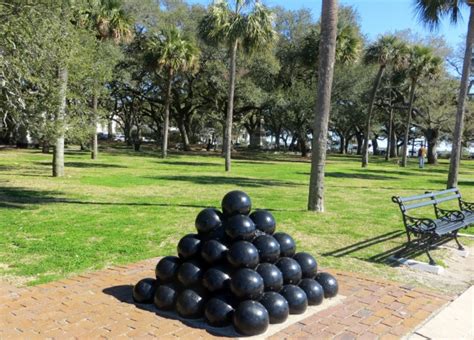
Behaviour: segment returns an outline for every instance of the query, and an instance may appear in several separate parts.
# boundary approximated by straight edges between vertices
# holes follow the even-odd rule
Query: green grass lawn
[[[409,195],[430,190],[443,190],[447,172],[447,161],[420,170],[413,159],[408,168],[400,168],[393,162],[388,163],[380,159],[373,160],[368,169],[361,169],[358,157],[329,156],[326,170],[326,214],[316,214],[305,211],[307,198],[310,164],[298,158],[258,154],[251,159],[234,160],[232,174],[223,172],[223,160],[216,156],[172,155],[164,161],[152,152],[135,153],[127,150],[111,149],[102,153],[97,161],[90,160],[88,153],[69,149],[66,156],[66,178],[51,178],[51,155],[45,155],[35,150],[0,150],[0,275],[17,283],[38,284],[86,271],[98,269],[111,264],[124,264],[156,256],[175,254],[177,241],[185,234],[194,232],[194,218],[203,207],[220,205],[220,200],[227,191],[238,189],[246,191],[252,198],[254,208],[272,209],[277,221],[278,230],[288,232],[296,239],[299,249],[315,254],[321,266],[356,271],[397,280],[397,271],[381,261],[384,253],[402,245],[405,240],[400,211],[391,201],[392,195]],[[474,161],[464,161],[461,168],[460,187],[466,199],[474,200]],[[437,260],[443,256],[443,250],[432,252]],[[354,245],[364,241],[364,247],[357,249]]]

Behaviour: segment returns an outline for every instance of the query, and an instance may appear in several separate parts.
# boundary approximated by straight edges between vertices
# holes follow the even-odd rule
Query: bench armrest
[[[460,206],[462,210],[473,211],[474,211],[474,202],[468,202],[463,200],[459,200],[460,202]]]
[[[461,211],[457,210],[448,210],[440,208],[436,206],[435,207],[437,216],[439,216],[439,218],[447,220],[451,222],[455,222],[464,220],[465,216]]]
[[[418,234],[429,233],[433,231],[437,228],[437,225],[435,221],[431,219],[427,218],[419,218],[410,216],[405,214],[406,224],[406,228],[415,234]]]

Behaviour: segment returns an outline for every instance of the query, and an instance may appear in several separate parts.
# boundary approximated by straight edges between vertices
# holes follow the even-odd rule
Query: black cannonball
[[[167,283],[157,287],[154,297],[154,303],[156,307],[162,310],[173,310],[175,306],[176,300],[179,293],[179,289],[177,285],[173,283]]]
[[[198,284],[201,280],[204,272],[202,266],[199,262],[194,260],[190,260],[190,261],[182,263],[178,270],[177,274],[177,278],[180,283],[185,287],[190,287]]]
[[[321,272],[316,275],[316,281],[322,286],[324,293],[324,297],[327,298],[331,298],[337,295],[338,291],[338,283],[334,276],[328,273],[322,272]]]
[[[302,271],[300,266],[297,261],[291,258],[287,257],[281,257],[276,263],[276,265],[281,272],[283,277],[284,284],[298,284],[302,277]]]
[[[257,249],[259,254],[260,260],[262,262],[267,262],[274,263],[279,259],[280,255],[280,246],[278,242],[275,238],[270,235],[263,234],[257,237],[252,242]]]
[[[195,319],[202,317],[204,310],[205,299],[200,293],[194,290],[190,289],[185,289],[178,295],[176,303],[176,310],[180,316],[184,318]]]
[[[267,310],[269,314],[269,319],[271,324],[279,323],[283,323],[287,320],[289,313],[289,305],[287,301],[281,294],[274,292],[266,292],[263,296],[259,301]]]
[[[196,218],[195,223],[196,230],[200,233],[208,233],[214,230],[222,225],[222,221],[223,217],[221,212],[216,209],[212,208],[206,208],[199,213]]]
[[[216,240],[208,240],[202,245],[201,250],[201,256],[207,263],[212,264],[216,264],[224,261],[226,257],[226,253],[228,249],[225,245]]]
[[[234,309],[228,299],[218,296],[220,297],[214,297],[208,300],[205,306],[204,315],[206,320],[208,324],[214,327],[224,327],[230,325],[232,321],[232,317],[234,312]]]
[[[248,336],[252,336],[264,333],[268,329],[269,321],[269,316],[268,312],[262,304],[258,302],[251,300],[247,300],[240,303],[236,309],[233,316],[233,324],[236,331],[244,335]]]
[[[138,303],[145,303],[143,304],[153,303],[154,296],[158,283],[156,279],[152,278],[145,278],[136,283],[133,289],[133,300]]]
[[[227,289],[230,283],[230,276],[226,270],[222,267],[217,266],[208,269],[203,275],[202,284],[209,292],[213,292],[220,291]]]
[[[290,285],[285,285],[279,293],[286,299],[289,305],[289,310],[290,314],[301,314],[305,312],[307,308],[308,302],[306,294],[303,289],[295,285],[289,284]]]
[[[269,212],[265,210],[259,210],[252,212],[249,217],[252,219],[256,226],[256,228],[270,235],[274,233],[276,228],[276,222],[272,214]]]
[[[179,258],[175,256],[166,256],[159,260],[156,266],[155,271],[156,278],[162,283],[172,282],[175,278],[181,262]]]
[[[215,240],[227,246],[229,242],[231,242],[230,238],[229,238],[225,232],[224,224],[208,233],[204,233],[198,235],[200,239],[203,243],[210,240]]]
[[[226,234],[230,239],[234,241],[239,240],[252,240],[254,237],[256,229],[253,221],[247,216],[239,214],[231,217],[227,220],[224,225]]]
[[[283,276],[280,270],[274,264],[266,263],[262,263],[258,265],[256,270],[261,276],[263,278],[265,291],[272,291],[279,292],[283,286]]]
[[[308,305],[319,305],[323,302],[324,296],[324,292],[322,287],[317,281],[313,279],[306,278],[301,280],[298,286],[302,289],[303,289],[306,294],[308,301]]]
[[[277,240],[280,245],[280,255],[283,257],[291,257],[295,255],[296,250],[296,246],[295,242],[291,236],[287,234],[282,232],[279,232],[272,235]]]
[[[249,196],[244,192],[236,190],[237,191],[232,191],[227,193],[224,197],[222,201],[222,210],[225,216],[232,216],[238,214],[249,215],[251,208],[251,200]]]
[[[299,264],[302,270],[302,277],[304,278],[308,278],[312,279],[316,276],[317,272],[317,262],[313,256],[305,252],[298,252],[300,253],[296,253],[293,257]]]
[[[254,270],[246,268],[243,268],[238,270],[231,276],[230,289],[233,294],[238,298],[243,300],[250,299],[259,299],[262,295],[264,291],[264,285],[263,278]]]
[[[258,265],[259,261],[259,256],[257,248],[251,243],[246,241],[236,241],[230,248],[227,253],[227,260],[233,267],[238,268],[243,267],[250,268],[254,268]]]
[[[193,234],[189,234],[185,236],[179,241],[177,248],[178,254],[180,258],[185,260],[194,258],[199,254],[201,245],[201,242],[197,235]]]

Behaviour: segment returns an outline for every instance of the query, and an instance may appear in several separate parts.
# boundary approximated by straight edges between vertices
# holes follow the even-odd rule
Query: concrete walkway
[[[35,339],[54,338],[58,339],[73,338],[86,339],[109,338],[148,338],[173,339],[182,338],[196,340],[202,338],[216,338],[215,334],[206,329],[192,326],[185,322],[158,315],[155,306],[134,304],[131,295],[133,285],[141,278],[154,276],[154,269],[158,259],[151,259],[126,266],[116,266],[108,269],[42,285],[21,289],[3,287],[0,291],[0,339]],[[337,277],[340,287],[340,294],[345,297],[342,302],[335,305],[328,304],[321,310],[280,330],[268,338],[272,339],[397,339],[410,334],[426,320],[430,318],[452,299],[448,296],[414,287],[348,272],[329,270]]]
[[[410,340],[427,339],[454,339],[458,340],[467,339],[474,339],[474,286],[471,286],[470,288],[440,311],[436,316],[429,320],[413,333],[409,338]]]

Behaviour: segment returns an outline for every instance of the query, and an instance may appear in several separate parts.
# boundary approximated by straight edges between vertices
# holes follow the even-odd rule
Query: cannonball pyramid
[[[292,237],[284,232],[276,232],[276,222],[271,213],[265,210],[258,210],[251,212],[251,198],[243,191],[231,191],[225,195],[222,201],[222,212],[212,208],[203,209],[197,216],[195,223],[197,233],[184,236],[177,245],[178,256],[168,256],[159,260],[155,270],[156,278],[146,278],[138,282],[133,289],[133,300],[138,303],[154,303],[157,308],[164,311],[176,311],[180,317],[187,319],[204,319],[211,327],[225,327],[232,324],[238,333],[248,336],[257,335],[265,332],[270,324],[285,322],[290,314],[303,314],[309,305],[320,305],[325,298],[334,297],[338,291],[338,284],[335,278],[328,273],[318,272],[317,262],[313,256],[304,252],[296,252],[296,246]]]

